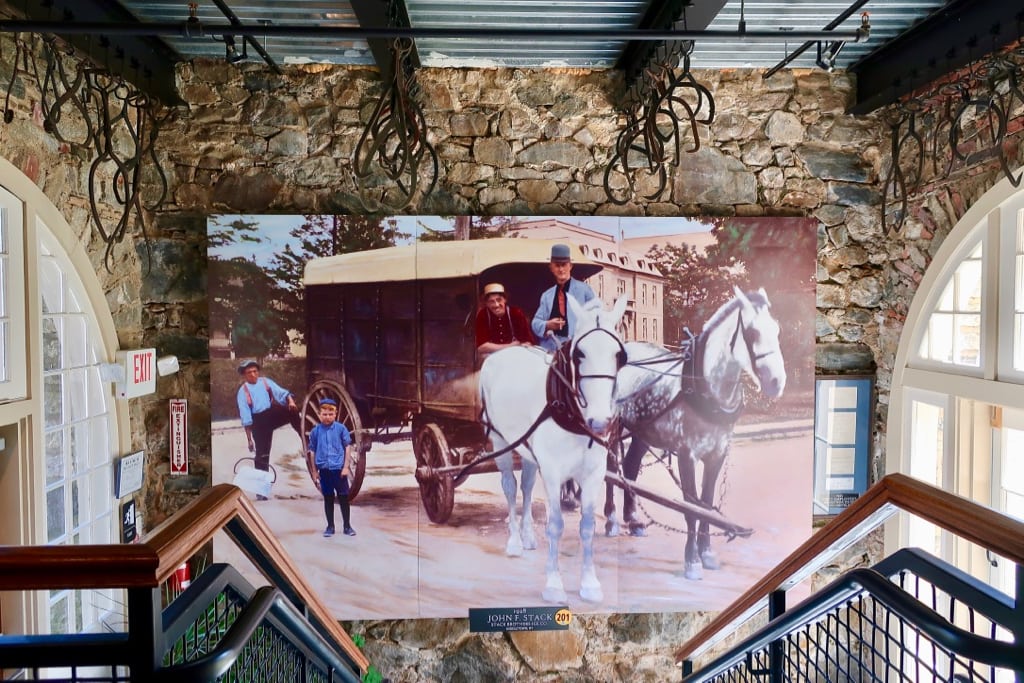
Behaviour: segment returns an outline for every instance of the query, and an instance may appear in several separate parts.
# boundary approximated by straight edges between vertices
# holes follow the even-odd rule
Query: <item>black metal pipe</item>
[[[125,35],[144,36],[175,35],[191,39],[219,35],[324,38],[373,39],[396,38],[442,38],[449,39],[472,38],[618,40],[654,41],[717,39],[736,39],[757,41],[801,40],[812,41],[829,40],[864,41],[868,33],[862,30],[841,32],[833,31],[727,31],[720,30],[578,29],[509,28],[500,29],[332,26],[306,25],[212,25],[199,22],[77,22],[18,20],[0,20],[0,33],[47,33],[59,35]]]
[[[244,40],[255,49],[265,62],[275,73],[280,74],[284,73],[275,61],[255,39],[252,35],[245,35]],[[224,0],[213,0],[214,3],[233,26],[243,26],[242,22]]]
[[[762,78],[767,79],[786,66],[808,49],[813,46],[816,41],[812,39],[807,41],[763,74]],[[826,25],[825,29],[835,28],[863,7],[870,0],[857,0],[834,19]],[[843,40],[836,35],[832,40]]]

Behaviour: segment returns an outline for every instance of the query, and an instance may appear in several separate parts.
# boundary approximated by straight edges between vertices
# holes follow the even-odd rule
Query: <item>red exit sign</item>
[[[124,383],[117,382],[116,390],[118,398],[131,398],[146,395],[156,391],[156,352],[154,348],[117,352],[117,362],[124,370]]]

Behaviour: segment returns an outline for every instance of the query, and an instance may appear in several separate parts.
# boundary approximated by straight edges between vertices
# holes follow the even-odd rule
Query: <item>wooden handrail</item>
[[[305,605],[310,615],[321,623],[331,638],[338,642],[364,674],[370,663],[310,586],[246,495],[234,485],[221,484],[206,489],[182,509],[147,534],[143,543],[128,545],[112,545],[10,546],[0,547],[0,590],[116,588],[157,588],[230,522],[237,521],[250,537],[257,557],[249,556],[254,565],[268,564],[287,582],[294,593]]]
[[[855,543],[897,511],[903,510],[1019,564],[1024,564],[1024,524],[996,511],[957,495],[934,487],[903,474],[890,474],[880,480],[831,522],[801,545],[675,652],[676,661],[681,662],[706,649],[729,634],[733,626],[744,621],[766,604],[770,593],[796,585],[842,551]]]

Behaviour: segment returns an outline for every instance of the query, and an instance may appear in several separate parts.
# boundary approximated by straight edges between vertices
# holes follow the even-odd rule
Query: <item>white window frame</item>
[[[1024,189],[1016,189],[1005,177],[975,203],[950,231],[921,282],[909,310],[893,367],[886,439],[886,472],[911,472],[910,411],[912,401],[931,394],[945,397],[950,424],[943,432],[950,441],[943,487],[970,497],[970,491],[957,491],[957,470],[971,463],[958,461],[970,457],[961,434],[956,433],[955,422],[971,403],[1024,409],[1024,373],[1012,371],[1012,326],[1003,319],[1013,311],[1013,272],[999,268],[1013,258],[1013,248],[1005,249],[1006,241],[1016,239],[1004,226],[1004,217],[1014,207],[1024,205]],[[937,299],[963,257],[973,251],[980,239],[982,243],[983,280],[982,285],[980,368],[969,368],[931,361],[918,357],[922,335]],[[906,546],[908,541],[907,524],[903,523],[886,536],[887,552]],[[943,556],[953,561],[954,547],[944,543]]]
[[[998,316],[999,320],[998,339],[999,347],[1007,351],[999,353],[996,375],[1000,381],[1024,383],[1024,368],[1018,370],[1013,367],[1014,346],[1015,270],[1016,242],[1018,223],[1024,220],[1021,215],[1024,210],[1024,192],[1016,196],[1012,197],[993,212],[991,220],[998,232],[1000,252],[999,269],[1000,274]]]
[[[91,226],[82,226],[81,236],[75,232],[49,198],[26,176],[6,159],[0,158],[0,192],[20,204],[24,258],[20,259],[23,285],[15,287],[25,302],[23,315],[25,359],[26,390],[24,399],[0,401],[0,430],[17,436],[16,443],[10,443],[3,455],[8,461],[4,476],[5,490],[17,490],[18,494],[0,503],[4,514],[0,522],[4,542],[20,545],[43,545],[47,543],[45,479],[41,293],[37,265],[40,224],[45,227],[66,259],[65,265],[74,276],[81,304],[90,310],[97,349],[101,361],[113,362],[118,345],[117,332],[96,269],[83,245],[88,239]],[[50,623],[48,590],[0,593],[0,604],[6,633],[46,633]],[[109,440],[111,464],[116,455],[131,450],[128,403],[113,399],[112,385],[103,389],[109,391],[114,431]],[[117,502],[111,497],[111,539],[119,538]]]
[[[20,284],[25,282],[25,231],[23,202],[4,188],[0,186],[0,218],[6,232],[7,251],[3,267],[5,283],[0,283],[0,293],[5,297],[6,321],[9,326],[8,335],[7,358],[0,358],[0,363],[6,362],[6,381],[0,382],[0,401],[12,401],[27,398],[27,351],[25,342],[27,335],[25,288]]]

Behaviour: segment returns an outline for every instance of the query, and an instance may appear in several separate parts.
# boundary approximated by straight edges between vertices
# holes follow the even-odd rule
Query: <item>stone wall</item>
[[[822,372],[878,370],[875,462],[882,462],[889,380],[906,310],[935,249],[967,207],[1000,177],[994,159],[979,157],[944,180],[932,180],[912,201],[911,216],[899,232],[883,235],[878,213],[889,142],[881,119],[844,115],[853,93],[848,76],[814,71],[782,72],[765,81],[757,71],[698,72],[697,77],[714,93],[718,110],[714,126],[702,131],[702,150],[685,158],[665,197],[618,206],[606,202],[601,184],[620,121],[607,93],[620,88],[613,74],[574,71],[474,70],[422,70],[419,74],[427,116],[442,168],[438,188],[429,200],[406,210],[411,214],[814,216],[819,222],[817,365]],[[380,88],[373,71],[321,66],[292,66],[278,76],[253,63],[236,65],[199,61],[179,67],[179,90],[187,103],[161,133],[157,149],[169,178],[169,201],[149,220],[146,240],[138,232],[115,248],[110,273],[102,266],[104,246],[88,223],[86,178],[90,161],[82,151],[57,143],[42,130],[36,85],[22,73],[12,91],[13,122],[0,127],[0,152],[42,187],[89,250],[125,347],[151,345],[182,360],[182,374],[161,382],[159,395],[131,401],[133,447],[147,451],[147,480],[143,506],[149,528],[179,508],[210,481],[204,242],[206,216],[212,213],[361,213],[350,175],[350,158],[367,112]],[[466,620],[360,622],[350,628],[367,635],[370,659],[394,681],[449,680],[673,680],[679,675],[671,652],[709,619],[705,614],[637,614],[578,618],[571,630],[561,634],[469,635]],[[190,477],[167,477],[167,397],[190,399]],[[8,36],[0,37],[0,82],[8,82],[15,50]]]
[[[602,177],[621,121],[607,94],[620,87],[612,74],[569,71],[536,73],[522,70],[422,70],[418,73],[427,118],[442,167],[438,187],[429,201],[406,210],[412,214],[817,216],[822,223],[818,334],[827,343],[823,361],[831,369],[873,369],[891,258],[877,225],[878,182],[884,147],[883,129],[873,117],[854,119],[843,114],[852,97],[849,78],[818,72],[782,72],[765,81],[754,71],[706,72],[697,76],[715,95],[718,110],[715,125],[702,131],[701,151],[686,156],[664,197],[617,206],[605,200]],[[281,78],[251,64],[236,67],[217,62],[196,62],[180,68],[180,90],[190,106],[162,138],[162,148],[174,172],[173,200],[162,214],[164,226],[217,212],[358,213],[362,211],[349,175],[350,160],[368,110],[381,87],[372,72],[331,67],[293,67]],[[679,676],[671,652],[709,619],[705,614],[635,614],[580,617],[567,633],[469,635],[465,619],[350,623],[351,630],[366,634],[368,655],[393,680],[669,680]]]

